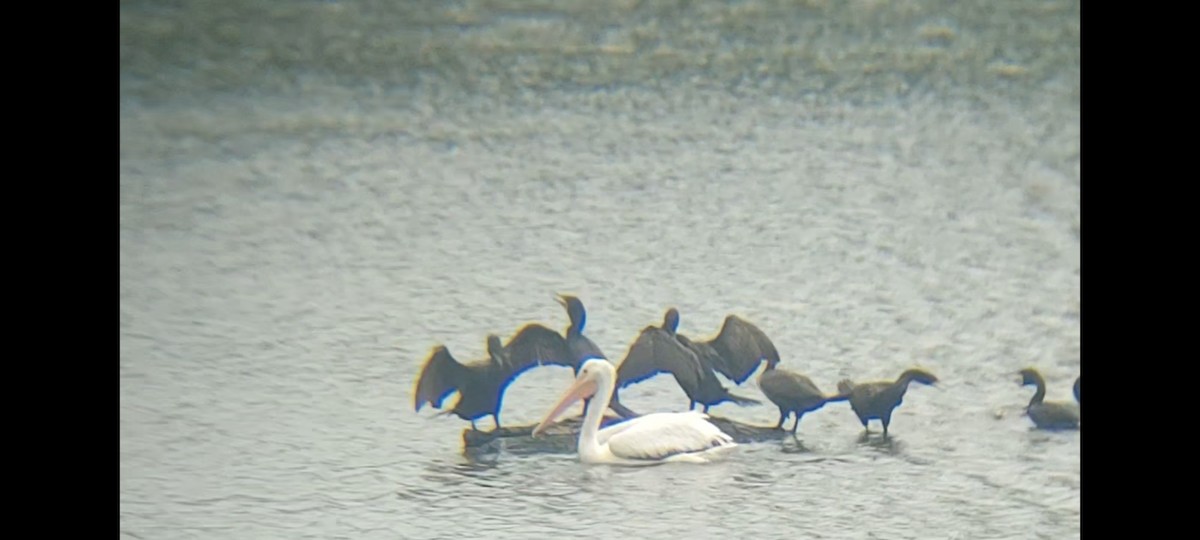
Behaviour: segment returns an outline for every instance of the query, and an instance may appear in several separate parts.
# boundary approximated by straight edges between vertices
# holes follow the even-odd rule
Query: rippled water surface
[[[1018,386],[1017,369],[1036,365],[1050,382],[1049,399],[1067,399],[1080,367],[1079,2],[1058,1],[974,2],[637,2],[477,2],[121,2],[121,509],[121,534],[133,538],[537,538],[563,533],[640,538],[1073,538],[1080,529],[1080,432],[1035,432],[1021,412],[1033,389]],[[414,378],[433,345],[443,343],[462,361],[483,357],[486,333],[510,334],[527,322],[566,327],[553,292],[577,293],[589,307],[588,335],[617,362],[639,330],[676,306],[685,335],[712,336],[727,313],[738,313],[763,328],[781,351],[784,368],[801,371],[830,392],[839,379],[888,379],[917,364],[938,374],[941,387],[914,386],[893,418],[891,442],[868,438],[846,403],[806,415],[796,439],[746,444],[721,463],[626,470],[582,465],[569,453],[462,452],[463,420],[413,410]],[[502,420],[509,425],[535,423],[572,379],[569,369],[541,367],[510,386]],[[688,402],[670,377],[659,377],[622,391],[623,402],[639,411],[682,410]],[[711,413],[759,425],[777,421],[774,407],[722,404]],[[738,392],[763,399],[752,378]]]

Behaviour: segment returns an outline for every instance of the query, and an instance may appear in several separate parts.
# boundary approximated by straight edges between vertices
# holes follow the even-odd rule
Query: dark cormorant
[[[567,311],[570,323],[564,333],[564,338],[573,358],[580,360],[593,357],[606,358],[602,351],[586,336],[582,334],[587,320],[587,314],[583,304],[577,297],[565,295],[559,295],[555,298]]]
[[[1026,413],[1038,428],[1050,430],[1059,429],[1073,429],[1078,427],[1080,422],[1079,407],[1068,402],[1044,401],[1046,386],[1044,380],[1038,371],[1032,368],[1025,368],[1018,373],[1022,376],[1022,386],[1034,385],[1037,389],[1026,409]]]
[[[689,411],[698,403],[702,404],[705,414],[711,406],[728,401],[743,405],[759,404],[759,401],[731,394],[720,382],[711,368],[699,358],[694,349],[686,345],[675,332],[678,324],[678,312],[673,308],[668,310],[661,327],[648,326],[642,330],[618,368],[617,388],[614,392],[614,401],[620,388],[626,387],[664,372],[671,373],[690,400]]]
[[[565,332],[565,342],[570,354],[570,358],[575,361],[576,374],[580,366],[589,358],[607,358],[597,345],[582,333],[587,320],[586,310],[581,300],[573,296],[560,294],[556,296],[556,300],[566,309],[570,322]],[[621,404],[614,395],[608,407],[617,413],[626,420],[640,415]],[[590,398],[584,400],[584,409],[585,413],[590,402]]]
[[[838,391],[842,394],[848,394],[852,409],[867,430],[870,419],[878,419],[882,421],[884,437],[888,436],[888,429],[894,409],[900,405],[910,382],[917,382],[928,385],[933,385],[938,381],[937,377],[925,370],[915,368],[905,371],[895,382],[881,381],[856,384],[847,379],[838,383]]]
[[[1077,403],[1080,403],[1080,379],[1078,376],[1073,387],[1073,392],[1076,399]]]
[[[704,365],[740,385],[750,376],[763,360],[767,361],[769,367],[773,367],[780,362],[779,354],[770,339],[756,326],[735,315],[729,315],[725,318],[721,330],[715,338],[705,341],[695,341],[677,333],[679,314],[675,308],[670,308],[666,313],[663,327],[697,355]]]
[[[454,414],[471,422],[474,429],[477,418],[490,415],[495,420],[496,428],[500,427],[499,415],[505,391],[514,379],[527,370],[538,365],[552,364],[578,368],[577,363],[571,355],[562,336],[550,329],[537,324],[530,324],[518,332],[506,345],[502,345],[499,337],[491,334],[487,338],[488,359],[464,364],[457,362],[444,345],[436,345],[419,375],[415,395],[415,410],[419,412],[426,403],[440,409],[446,397],[457,389],[460,396],[458,402],[447,414]]]
[[[776,363],[767,361],[767,366],[758,377],[759,388],[780,409],[780,419],[776,429],[782,429],[788,415],[793,413],[796,419],[791,432],[796,433],[799,422],[804,414],[822,408],[826,403],[847,400],[851,397],[845,392],[827,396],[806,376],[797,373],[776,368]]]

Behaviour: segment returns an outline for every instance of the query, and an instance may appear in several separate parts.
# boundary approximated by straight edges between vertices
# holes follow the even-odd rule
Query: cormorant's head
[[[1033,368],[1025,368],[1020,371],[1019,374],[1022,378],[1022,386],[1032,385],[1036,386],[1044,384],[1041,375]]]
[[[671,334],[675,334],[679,323],[679,314],[676,308],[672,307],[667,310],[664,317],[662,328]]]
[[[494,334],[489,334],[487,337],[487,348],[489,355],[496,358],[500,357],[503,351],[503,346],[500,337]]]
[[[586,322],[586,312],[582,303],[579,299],[573,296],[565,295],[557,295],[557,301],[566,308],[569,317],[571,321],[571,328],[577,332],[582,332]]]
[[[927,385],[934,385],[940,380],[933,374],[926,370],[918,368],[913,368],[904,372],[901,377],[910,381],[921,383]]]

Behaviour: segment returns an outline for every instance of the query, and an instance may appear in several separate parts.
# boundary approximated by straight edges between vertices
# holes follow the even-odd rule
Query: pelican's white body
[[[673,462],[705,462],[736,447],[732,438],[707,420],[708,416],[697,411],[677,413],[654,413],[631,419],[600,430],[601,417],[609,404],[616,378],[615,370],[610,362],[602,359],[592,359],[585,363],[575,382],[551,412],[533,432],[538,433],[572,403],[590,392],[595,396],[583,421],[577,448],[582,462],[592,464],[605,464],[639,466]]]

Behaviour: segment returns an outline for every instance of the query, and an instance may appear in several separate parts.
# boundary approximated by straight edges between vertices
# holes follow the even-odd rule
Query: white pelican
[[[599,429],[603,413],[608,407],[616,382],[616,369],[605,359],[592,358],[585,361],[574,382],[551,411],[533,430],[532,435],[536,437],[565,410],[580,399],[594,396],[581,427],[578,446],[581,462],[590,464],[651,465],[668,462],[707,462],[711,458],[737,446],[731,437],[707,420],[708,416],[697,411],[646,414],[603,429]]]

